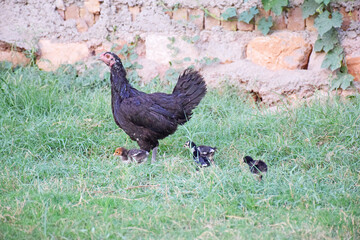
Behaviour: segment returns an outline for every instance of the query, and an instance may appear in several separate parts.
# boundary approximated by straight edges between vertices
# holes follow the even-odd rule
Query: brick
[[[93,26],[95,22],[94,16],[95,15],[91,13],[86,9],[88,8],[80,8],[80,18],[84,19],[86,23],[88,26],[89,27]]]
[[[137,15],[141,12],[141,8],[139,6],[135,6],[133,7],[129,7],[129,12],[131,13],[132,21],[136,21],[136,19]]]
[[[204,29],[204,11],[200,9],[190,9],[189,14],[189,21],[193,22],[197,27],[197,28],[201,30]]]
[[[96,13],[100,13],[100,4],[99,0],[85,0],[84,5],[88,10],[89,12],[94,14]]]
[[[165,14],[169,16],[170,18],[171,20],[173,16],[173,12],[171,11],[165,11]]]
[[[65,6],[63,0],[56,0],[55,3],[56,9],[63,10],[64,11],[65,10]]]
[[[288,13],[288,20],[287,29],[293,31],[300,31],[305,29],[305,21],[302,17],[302,9],[299,7],[295,7],[297,8],[292,8]]]
[[[94,23],[95,23],[99,20],[100,16],[100,14],[94,14]]]
[[[79,17],[79,9],[77,5],[74,4],[70,5],[67,9],[66,7],[65,14],[65,20],[74,19],[78,19]]]
[[[173,12],[173,20],[178,21],[187,21],[188,19],[188,10],[185,8],[180,8]]]
[[[120,51],[123,47],[123,46],[129,42],[126,41],[121,39],[117,39],[116,41],[110,42],[107,41],[97,45],[94,45],[90,46],[91,49],[93,53],[93,55],[98,55],[104,52],[111,51],[116,52]],[[120,55],[118,55],[122,58],[124,58],[124,56]]]
[[[350,74],[354,76],[354,80],[360,82],[360,56],[357,56],[353,57],[347,56],[346,59],[348,70],[349,74]]]
[[[253,31],[254,29],[254,24],[253,24],[250,22],[249,24],[244,22],[239,21],[238,23],[237,21],[237,27],[238,31]]]
[[[212,17],[213,16],[207,15],[209,16],[205,16],[205,29],[210,30],[214,27],[219,26],[220,26],[220,20]],[[208,11],[212,14],[216,16],[218,18],[220,18],[220,10],[217,8],[208,8]]]
[[[50,71],[54,70],[62,64],[73,64],[78,61],[83,60],[89,56],[89,50],[85,42],[63,43],[56,43],[46,39],[39,39],[39,46],[41,53],[41,58],[36,62],[40,69],[42,69],[46,71]]]
[[[224,29],[230,31],[236,31],[237,29],[237,21],[221,21],[221,25],[223,28]]]
[[[78,32],[83,33],[81,32],[86,32],[88,30],[88,26],[85,20],[80,18],[81,19],[78,19],[76,20],[77,24],[76,25]]]
[[[58,9],[56,10],[63,20],[65,20],[65,11],[60,9]]]
[[[342,26],[340,27],[344,30],[347,30],[349,27],[352,21],[357,21],[358,19],[357,20],[358,15],[358,11],[356,10],[352,12],[346,12],[344,7],[341,7],[340,10],[341,15],[342,13],[343,19]]]
[[[246,53],[247,58],[256,64],[264,66],[272,70],[287,69],[291,70],[298,69],[304,69],[308,65],[308,61],[312,48],[311,44],[307,42],[305,38],[296,32],[283,31],[268,36],[262,37],[258,37],[253,39],[248,43]]]
[[[305,22],[306,30],[311,31],[317,31],[316,27],[314,26],[314,22],[315,18],[312,16],[311,16],[307,18],[306,17]]]
[[[26,57],[24,53],[15,51],[10,51],[6,50],[4,51],[0,50],[0,62],[5,61],[11,62],[14,65],[12,66],[17,66],[19,65],[24,66],[29,64],[30,63],[30,59]]]
[[[317,71],[322,70],[324,70],[321,66],[324,59],[326,55],[326,53],[324,52],[317,52],[313,50],[309,58],[308,68],[306,69],[311,70]]]
[[[273,27],[272,25],[271,30],[282,30],[286,29],[286,27],[285,16],[283,12],[280,16],[277,16],[273,13],[271,13],[271,14],[273,21]]]
[[[237,19],[232,19],[228,21],[222,20],[221,21],[221,26],[222,26],[224,30],[232,31],[236,31],[237,29]],[[223,10],[223,12],[225,11],[227,10]]]

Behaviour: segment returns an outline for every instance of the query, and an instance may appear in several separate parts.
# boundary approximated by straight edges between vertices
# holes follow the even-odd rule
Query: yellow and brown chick
[[[147,158],[149,154],[147,151],[139,149],[134,149],[126,150],[128,149],[121,147],[117,147],[113,155],[116,156],[120,156],[122,160],[123,163],[129,163],[131,162],[142,163],[147,161]]]

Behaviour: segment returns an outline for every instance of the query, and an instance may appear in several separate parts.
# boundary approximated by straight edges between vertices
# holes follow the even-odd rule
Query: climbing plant
[[[314,25],[318,32],[318,37],[313,48],[317,52],[325,52],[326,54],[321,67],[330,69],[336,73],[336,77],[333,77],[331,85],[331,89],[337,89],[339,88],[346,89],[352,84],[354,77],[348,73],[345,57],[344,50],[339,40],[338,28],[340,28],[343,22],[342,15],[331,6],[331,2],[336,0],[305,0],[301,7],[303,20],[311,16],[315,17]],[[226,9],[221,16],[221,21],[232,21],[235,17],[239,21],[249,23],[254,20],[255,16],[259,15],[259,11],[257,7],[253,7],[246,11],[242,12],[238,15],[234,7]],[[262,0],[262,5],[265,11],[271,11],[277,16],[281,15],[283,11],[285,11],[289,4],[289,0]],[[269,33],[273,24],[273,20],[272,15],[268,17],[263,17],[257,22],[258,30],[262,32],[264,36]],[[205,14],[213,16],[210,12],[205,9]]]

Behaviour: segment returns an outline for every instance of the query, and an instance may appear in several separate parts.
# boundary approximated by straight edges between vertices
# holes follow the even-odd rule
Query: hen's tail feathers
[[[184,114],[183,118],[178,119],[178,124],[183,124],[188,121],[191,117],[193,109],[200,103],[201,99],[205,96],[206,92],[206,84],[203,78],[196,70],[190,69],[186,69],[180,76],[172,94],[176,96],[181,102],[183,106]]]

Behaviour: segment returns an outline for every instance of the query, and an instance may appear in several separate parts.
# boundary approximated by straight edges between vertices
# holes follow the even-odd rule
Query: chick
[[[210,159],[205,155],[202,155],[199,149],[194,142],[190,141],[187,141],[184,146],[185,147],[190,148],[192,153],[193,153],[193,158],[195,162],[203,167],[207,167],[211,165],[210,163]]]
[[[147,151],[139,149],[133,149],[127,150],[126,148],[120,147],[118,149],[117,147],[113,155],[116,156],[120,156],[124,164],[125,163],[129,163],[133,161],[138,163],[142,163],[147,161],[147,158],[149,154]]]
[[[199,152],[202,157],[207,157],[214,165],[214,155],[217,149],[216,147],[204,146],[205,145],[196,146],[195,143],[191,141],[187,141],[184,146],[185,147],[187,147],[192,148],[189,146],[194,146],[194,144],[197,148]]]
[[[244,162],[248,164],[251,172],[254,174],[258,174],[260,178],[260,181],[262,178],[262,174],[260,173],[265,172],[263,173],[267,172],[267,165],[264,161],[260,160],[253,160],[253,158],[249,156],[245,156],[243,160],[244,160]]]
[[[213,147],[201,145],[197,147],[199,151],[201,156],[205,156],[210,160],[213,165],[214,163],[214,155],[217,149],[216,147]]]

